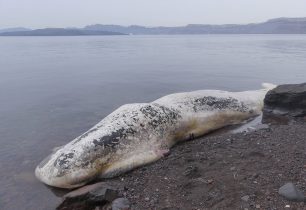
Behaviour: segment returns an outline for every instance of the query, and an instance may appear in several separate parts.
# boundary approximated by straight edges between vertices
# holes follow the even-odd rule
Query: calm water
[[[128,36],[106,37],[0,37],[0,176],[0,209],[53,209],[59,201],[57,194],[36,180],[33,173],[35,167],[54,147],[65,144],[88,129],[122,104],[133,102],[148,102],[170,93],[202,89],[222,89],[234,91],[260,88],[261,82],[286,83],[306,82],[306,36],[294,35],[205,35],[203,36]]]

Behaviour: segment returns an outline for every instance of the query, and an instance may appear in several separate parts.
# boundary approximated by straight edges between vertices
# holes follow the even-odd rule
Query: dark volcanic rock
[[[264,101],[263,118],[263,123],[285,124],[290,120],[295,119],[306,116],[306,83],[301,84],[295,84],[281,85],[270,91],[267,94]]]
[[[302,202],[305,201],[305,197],[303,193],[292,183],[288,183],[284,185],[279,189],[279,194],[286,198],[287,200],[294,201]]]
[[[69,209],[78,210],[89,210],[94,209],[97,207],[101,207],[107,205],[108,205],[114,200],[119,197],[119,190],[115,188],[114,187],[102,182],[86,186],[78,189],[67,194],[63,197],[63,201],[57,208],[57,210],[71,210]]]

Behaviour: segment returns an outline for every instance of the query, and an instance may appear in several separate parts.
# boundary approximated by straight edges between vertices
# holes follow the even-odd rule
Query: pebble
[[[305,197],[303,193],[303,192],[300,191],[294,184],[290,182],[291,183],[287,183],[280,188],[278,192],[279,194],[285,198],[290,201],[294,201],[299,202],[305,201]]]
[[[195,166],[188,166],[185,170],[183,174],[185,176],[190,176],[195,175],[196,172],[197,174],[198,168]]]
[[[112,210],[128,210],[130,208],[130,204],[129,200],[128,200],[125,198],[117,198],[119,199],[115,199],[112,203]]]
[[[254,179],[258,178],[259,177],[259,173],[253,173],[251,178]]]
[[[210,179],[206,181],[207,184],[211,184],[215,181],[212,179]]]
[[[241,201],[242,200],[246,202],[248,202],[250,197],[251,196],[246,195],[246,196],[241,197]]]

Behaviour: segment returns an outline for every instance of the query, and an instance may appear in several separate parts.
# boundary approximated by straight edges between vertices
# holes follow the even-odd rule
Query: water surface
[[[283,83],[293,83],[306,82],[306,36],[300,35],[209,35],[197,36],[190,36],[126,36],[94,37],[0,37],[0,44],[0,187],[0,209],[54,209],[60,200],[54,192],[36,180],[33,173],[35,166],[56,147],[65,144],[88,129],[122,104],[134,102],[148,102],[170,93],[203,89],[221,89],[233,91],[259,89],[262,82]]]

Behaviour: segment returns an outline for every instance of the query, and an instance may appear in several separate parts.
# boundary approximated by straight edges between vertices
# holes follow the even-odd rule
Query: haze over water
[[[98,37],[0,37],[0,44],[0,165],[1,169],[0,190],[0,209],[54,209],[60,199],[48,188],[34,178],[34,169],[38,163],[50,153],[52,148],[63,145],[84,132],[121,105],[136,102],[149,102],[170,93],[205,89],[220,89],[234,91],[259,89],[261,82],[280,83],[300,83],[306,80],[306,35],[190,35],[188,36],[120,36]]]

